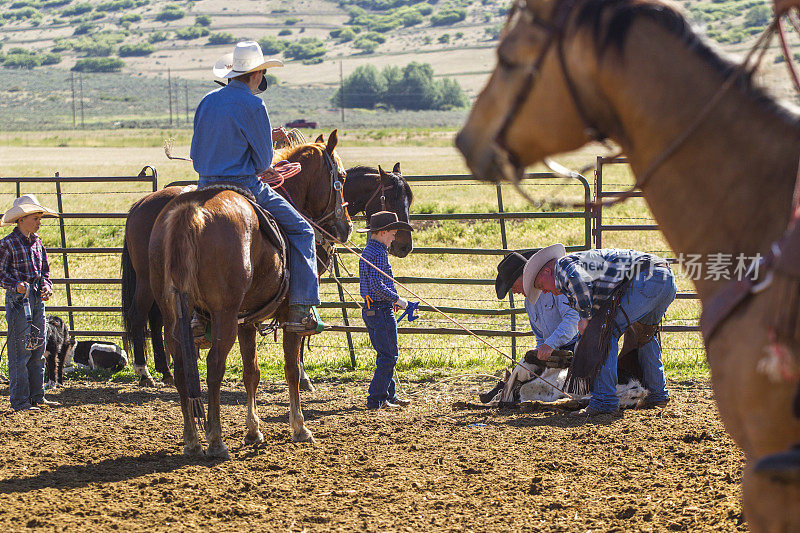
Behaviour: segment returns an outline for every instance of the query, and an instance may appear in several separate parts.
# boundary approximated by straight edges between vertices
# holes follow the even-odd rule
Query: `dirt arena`
[[[8,391],[0,391],[0,524],[5,530],[86,531],[110,530],[153,531],[212,529],[220,531],[329,530],[390,531],[396,530],[557,531],[743,531],[739,487],[743,457],[722,428],[708,382],[670,383],[674,400],[666,410],[627,411],[622,418],[601,417],[590,422],[575,420],[562,413],[453,409],[456,400],[473,400],[479,385],[453,381],[432,387],[412,407],[400,412],[364,410],[367,382],[321,382],[314,394],[303,396],[306,420],[317,441],[315,446],[291,444],[287,420],[288,395],[283,382],[263,382],[258,397],[265,443],[258,448],[243,445],[245,391],[240,382],[223,384],[223,428],[232,459],[224,462],[191,462],[181,456],[181,413],[174,389],[144,390],[130,384],[74,382],[51,396],[65,406],[40,413],[13,413],[8,406]]]

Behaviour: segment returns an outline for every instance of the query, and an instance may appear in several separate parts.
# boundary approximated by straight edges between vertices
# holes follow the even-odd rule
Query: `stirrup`
[[[319,315],[315,306],[309,306],[309,312],[297,322],[290,322],[288,321],[283,324],[285,331],[297,334],[301,336],[307,336],[317,334],[323,331],[325,326]],[[296,313],[293,312],[289,314],[291,316]]]

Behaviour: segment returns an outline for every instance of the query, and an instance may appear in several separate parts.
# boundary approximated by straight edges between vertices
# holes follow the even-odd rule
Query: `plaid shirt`
[[[363,260],[359,260],[360,293],[362,297],[369,296],[374,302],[385,301],[393,303],[399,299],[393,280],[387,278]],[[388,258],[388,249],[384,244],[374,239],[369,239],[362,253],[363,258],[369,261],[385,273],[393,277],[392,270]]]
[[[52,284],[49,278],[50,271],[46,251],[38,234],[32,233],[28,239],[18,228],[16,228],[0,241],[0,286],[6,289],[14,290],[19,282],[35,283],[40,282],[40,289],[48,288],[52,291]]]
[[[639,263],[643,261],[664,261],[657,256],[632,250],[614,249],[593,249],[568,254],[556,261],[554,271],[555,285],[567,298],[571,307],[577,310],[581,319],[591,319],[593,308],[598,308],[602,302],[610,297],[616,287],[627,278],[637,274],[640,268]],[[650,272],[650,267],[640,270],[644,272]]]

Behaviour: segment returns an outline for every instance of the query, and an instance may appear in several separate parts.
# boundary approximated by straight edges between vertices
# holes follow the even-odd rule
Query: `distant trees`
[[[6,68],[27,69],[32,69],[38,66],[56,64],[60,62],[61,58],[60,54],[54,53],[41,53],[35,50],[29,50],[18,47],[9,49],[5,55],[0,56],[0,64]]]
[[[458,83],[453,79],[434,80],[432,65],[413,62],[403,67],[389,66],[379,72],[373,65],[362,65],[343,81],[342,88],[336,92],[332,100],[334,104],[344,107],[372,108],[381,105],[397,109],[422,110],[427,109],[449,109],[467,106],[466,96]]]
[[[118,52],[120,57],[135,56],[145,56],[155,52],[155,47],[149,43],[139,43],[137,44],[126,44],[120,46]]]
[[[289,43],[283,51],[284,55],[288,58],[303,60],[307,60],[323,56],[326,52],[324,42],[319,39],[310,37],[305,37],[293,42]]]
[[[176,5],[172,4],[168,4],[163,7],[161,11],[156,15],[155,20],[160,21],[168,21],[181,19],[185,16],[185,12],[181,8]]]
[[[81,72],[119,72],[124,67],[125,63],[120,58],[88,58],[78,60],[75,65],[71,70]]]
[[[219,32],[217,33],[212,33],[208,36],[208,40],[209,44],[213,45],[230,44],[236,42],[236,39],[233,34],[226,32]]]

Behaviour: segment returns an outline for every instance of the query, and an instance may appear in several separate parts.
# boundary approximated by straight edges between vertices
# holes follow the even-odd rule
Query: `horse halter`
[[[330,217],[335,217],[336,221],[344,221],[346,218],[346,209],[347,204],[344,200],[342,182],[339,178],[338,168],[332,156],[325,150],[323,150],[323,155],[326,166],[328,167],[330,179],[330,196],[322,217],[316,221],[319,225]]]
[[[574,106],[585,127],[584,132],[590,140],[604,142],[607,137],[601,133],[599,129],[593,126],[579,97],[578,92],[567,68],[564,47],[564,35],[568,19],[580,0],[562,0],[555,5],[552,22],[539,20],[524,0],[517,0],[512,6],[507,19],[506,28],[519,13],[529,25],[546,30],[546,39],[538,56],[528,68],[523,85],[514,98],[512,105],[506,113],[492,143],[496,155],[500,158],[499,166],[504,178],[513,183],[518,182],[524,169],[519,162],[519,158],[506,143],[507,134],[519,111],[530,95],[541,72],[541,67],[551,47],[555,44],[561,69]],[[522,68],[518,65],[511,65],[505,64],[511,68]],[[501,56],[500,63],[504,64]]]
[[[377,173],[377,180],[378,184],[376,189],[364,205],[364,210],[366,214],[367,208],[370,204],[377,196],[380,192],[381,211],[386,211],[386,199],[385,192],[392,188],[382,185],[382,177]]]

